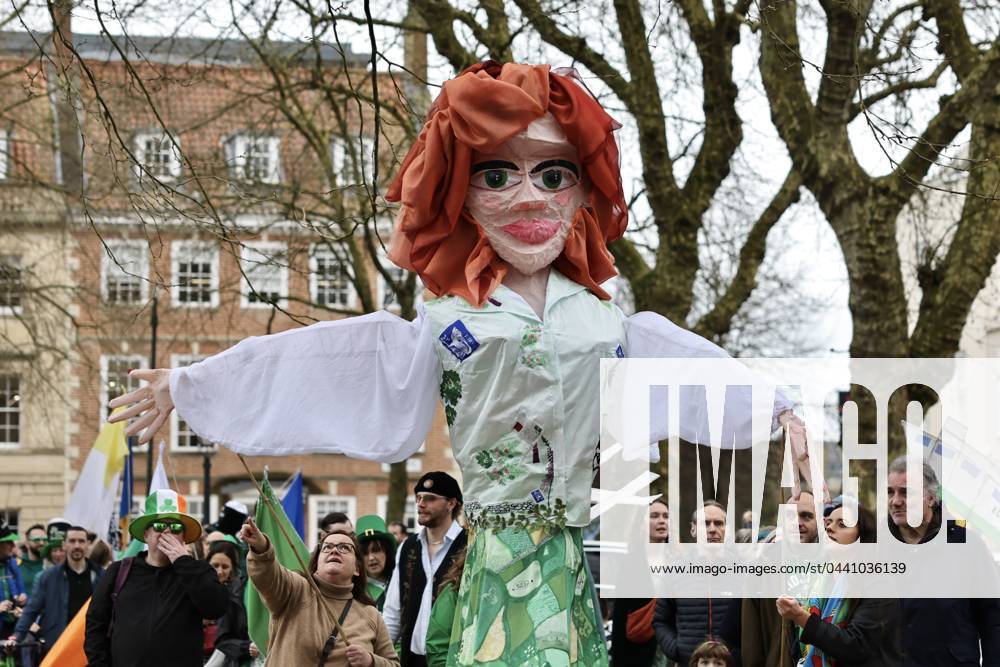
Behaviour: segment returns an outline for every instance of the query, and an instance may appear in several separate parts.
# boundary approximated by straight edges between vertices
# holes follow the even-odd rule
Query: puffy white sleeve
[[[711,358],[732,359],[732,375],[735,385],[743,378],[750,384],[753,377],[753,372],[718,346],[704,338],[675,324],[661,315],[650,312],[641,312],[625,319],[627,353],[629,358]],[[679,403],[680,411],[680,423],[677,434],[686,441],[709,445],[707,409],[703,396],[696,394],[686,395],[682,393]],[[650,410],[651,441],[664,440],[672,434],[665,411]],[[772,418],[772,431],[778,427],[777,416],[795,406],[777,391]],[[737,396],[737,411],[742,411],[748,419],[752,412],[749,395],[742,397]],[[665,396],[655,394],[658,390],[665,391],[667,387],[652,387],[651,404],[666,405]]]
[[[384,462],[402,461],[416,452],[426,437],[436,408],[440,368],[423,316],[411,323],[382,310],[371,314],[323,323],[268,336],[248,338],[227,350],[188,367],[172,369],[169,384],[177,412],[200,437],[246,455],[277,455],[319,453],[337,453],[356,458]]]

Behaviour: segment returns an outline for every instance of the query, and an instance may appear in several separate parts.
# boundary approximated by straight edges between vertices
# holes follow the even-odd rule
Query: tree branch
[[[927,78],[915,80],[909,79],[901,80],[867,96],[862,100],[852,105],[849,118],[853,120],[858,114],[884,100],[909,91],[935,88],[941,75],[948,68],[948,63],[942,61]]]
[[[802,180],[798,172],[792,169],[768,206],[753,225],[741,249],[737,271],[726,291],[716,302],[711,310],[702,317],[693,328],[696,333],[711,339],[717,339],[729,332],[734,317],[757,285],[757,273],[766,253],[766,241],[768,234],[789,207],[799,200]]]
[[[993,95],[996,88],[1000,83],[1000,39],[998,39],[965,78],[960,89],[941,104],[937,113],[927,126],[907,155],[896,167],[892,173],[878,179],[880,185],[887,186],[901,207],[909,197],[912,187],[918,186],[944,150],[968,124],[977,108]]]
[[[460,20],[472,29],[477,38],[481,38],[482,29],[471,16],[463,16],[446,2],[439,0],[410,0],[411,6],[417,10],[430,28],[429,33],[433,38],[436,50],[447,59],[455,71],[459,72],[478,61],[476,55],[465,48],[458,39],[455,33],[453,24],[455,20]]]
[[[643,279],[650,271],[650,267],[632,241],[624,237],[608,246],[615,259],[616,267],[624,278],[633,284]]]
[[[1000,253],[1000,207],[997,200],[997,191],[1000,178],[1000,121],[984,114],[980,120],[973,123],[971,160],[976,166],[969,174],[967,189],[980,195],[965,197],[961,218],[944,260],[933,273],[937,280],[924,285],[917,323],[911,338],[911,355],[917,357],[951,357],[958,349],[962,333],[975,299],[985,284]]]
[[[743,139],[741,120],[736,109],[738,91],[732,77],[732,41],[724,28],[716,29],[708,17],[701,0],[680,0],[679,4],[691,31],[702,65],[703,109],[706,121],[703,141],[690,174],[682,191],[690,215],[701,217],[709,207],[722,182],[730,172],[730,165],[733,155]],[[721,20],[723,24],[730,18],[722,14]]]
[[[796,25],[796,2],[764,2],[761,6],[762,41],[759,62],[763,83],[770,103],[772,120],[803,176],[808,178],[807,169],[813,163],[810,142],[815,133],[815,108],[807,90],[802,70],[802,59]]]
[[[552,19],[551,14],[543,9],[537,0],[513,0],[521,12],[543,40],[561,51],[569,57],[579,62],[605,83],[609,88],[630,110],[634,107],[632,87],[619,71],[615,68],[599,53],[590,47],[586,38],[567,33]],[[639,37],[644,39],[644,32]]]
[[[964,83],[964,79],[969,76],[975,67],[978,54],[977,49],[972,43],[965,25],[963,11],[958,0],[925,0],[924,7],[926,14],[937,22],[938,30],[939,50],[947,57],[960,82]]]

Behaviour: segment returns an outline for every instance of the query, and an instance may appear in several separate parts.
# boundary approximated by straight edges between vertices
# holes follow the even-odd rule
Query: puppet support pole
[[[327,602],[300,555],[294,546],[285,528],[284,524],[279,518],[275,509],[272,504],[269,496],[265,495],[262,488],[251,471],[242,454],[237,454],[238,457],[257,490],[261,499],[265,504],[275,521],[286,543],[294,554],[302,572],[311,585],[322,605],[328,617],[332,622],[338,637],[342,638],[346,646],[351,645],[339,622]]]

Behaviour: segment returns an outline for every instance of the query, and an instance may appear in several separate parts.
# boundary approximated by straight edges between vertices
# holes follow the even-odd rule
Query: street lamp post
[[[157,338],[158,316],[157,307],[158,301],[154,285],[153,292],[151,314],[150,368],[154,369],[157,368]],[[150,496],[153,471],[153,451],[152,440],[147,445],[146,468],[146,496]]]

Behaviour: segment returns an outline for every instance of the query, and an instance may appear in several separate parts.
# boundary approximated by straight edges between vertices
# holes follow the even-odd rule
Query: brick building
[[[246,338],[385,307],[409,313],[420,290],[414,279],[386,264],[375,235],[387,240],[391,222],[375,215],[364,180],[370,179],[374,120],[371,108],[358,101],[370,93],[366,57],[326,46],[274,43],[256,46],[236,40],[163,39],[73,35],[74,53],[60,53],[58,38],[0,32],[0,99],[23,101],[0,105],[0,453],[0,511],[23,527],[59,514],[114,396],[133,388],[128,369],[186,365]],[[389,467],[330,455],[250,459],[253,470],[268,466],[275,487],[298,470],[304,472],[310,525],[330,510],[385,514]],[[229,498],[252,503],[257,495],[235,455],[199,440],[175,415],[155,438],[165,443],[167,468],[195,515],[203,516],[206,494],[212,519]],[[443,417],[440,413],[421,452],[405,464],[412,477],[431,469],[454,470]],[[386,103],[378,156],[381,173],[387,173],[406,129],[390,121],[398,110]],[[145,489],[145,449],[135,455],[137,502]],[[399,82],[385,74],[380,87],[391,91]],[[205,463],[210,465],[209,494],[205,487]],[[54,57],[39,58],[39,43]]]

